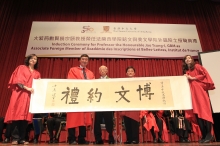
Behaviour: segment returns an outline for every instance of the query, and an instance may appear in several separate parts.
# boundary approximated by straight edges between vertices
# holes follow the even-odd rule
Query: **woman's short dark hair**
[[[29,66],[29,61],[32,57],[36,56],[37,58],[37,55],[35,54],[31,54],[26,57],[24,62],[26,66]],[[37,69],[38,67],[38,60],[34,66],[34,69]]]
[[[89,61],[89,56],[87,54],[83,54],[80,56],[80,60],[82,57],[87,57]]]
[[[132,66],[128,66],[126,69],[126,74],[129,69],[133,69],[134,73],[135,72],[135,68]]]
[[[191,55],[188,55],[184,56],[184,57],[182,61],[183,63],[183,68],[182,66],[183,70],[183,74],[187,73],[186,72],[186,71],[191,70],[193,70],[195,66],[195,63],[193,57]],[[192,61],[190,65],[190,69],[189,70],[188,66],[185,62],[185,61],[188,56],[191,57]]]

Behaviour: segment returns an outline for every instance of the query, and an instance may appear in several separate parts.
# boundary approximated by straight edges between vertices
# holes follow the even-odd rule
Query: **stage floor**
[[[148,143],[132,144],[127,144],[129,145],[121,144],[113,144],[116,146],[116,145],[131,146],[204,146],[202,145],[207,146],[220,146],[220,142],[216,142],[210,143],[201,144],[196,142],[191,142],[193,143],[155,143],[157,144],[153,143]],[[50,145],[65,146],[71,146],[67,143],[52,144],[48,144],[43,142],[42,143],[36,144],[30,143],[29,145],[35,146],[35,145],[37,146],[42,145],[40,146],[46,145]],[[0,146],[9,146],[9,145],[11,146],[11,143],[6,143],[8,144],[2,143],[0,143]],[[106,144],[100,145],[88,144],[90,145],[97,146],[110,145],[106,143]],[[86,145],[81,145],[84,146]]]

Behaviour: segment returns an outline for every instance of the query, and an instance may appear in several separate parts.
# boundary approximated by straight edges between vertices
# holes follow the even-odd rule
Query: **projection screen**
[[[215,90],[211,90],[209,91],[209,95],[211,102],[212,108],[214,113],[219,113],[220,111],[220,51],[214,51],[212,52],[199,52],[198,54],[201,65],[205,67],[208,71],[211,77],[212,78],[216,88]]]

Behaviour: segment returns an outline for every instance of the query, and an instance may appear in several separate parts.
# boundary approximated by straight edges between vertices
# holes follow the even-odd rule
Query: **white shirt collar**
[[[101,76],[100,78],[102,79],[106,79],[107,77],[107,75],[104,77]]]

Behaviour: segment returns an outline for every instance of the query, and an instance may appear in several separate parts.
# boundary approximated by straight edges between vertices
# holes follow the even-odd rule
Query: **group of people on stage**
[[[125,126],[126,140],[125,144],[139,144],[139,133],[140,119],[141,119],[146,130],[151,132],[153,138],[153,142],[160,143],[168,142],[167,124],[171,133],[176,133],[179,137],[179,142],[190,142],[188,138],[188,132],[191,131],[191,125],[198,125],[201,132],[201,138],[200,143],[207,143],[213,141],[213,136],[211,133],[213,123],[211,107],[207,91],[215,89],[214,84],[206,69],[200,65],[195,63],[191,55],[186,55],[183,59],[183,73],[189,81],[191,92],[193,109],[184,111],[180,110],[160,111],[127,111],[119,112],[123,120]],[[35,133],[35,142],[37,143],[38,138],[42,130],[35,130],[42,126],[42,121],[35,121],[32,119],[41,119],[43,118],[33,118],[33,114],[29,113],[30,100],[30,96],[34,91],[32,84],[33,79],[40,79],[41,77],[40,73],[36,70],[38,66],[37,56],[34,53],[26,57],[24,65],[18,66],[12,74],[8,86],[12,91],[9,105],[3,122],[11,126],[8,136],[5,132],[5,138],[10,138],[15,128],[17,132],[17,138],[13,138],[12,143],[13,145],[20,144],[29,144],[28,140],[25,137],[27,129],[29,123],[33,122]],[[92,124],[91,112],[69,112],[67,113],[55,113],[47,115],[47,126],[50,138],[49,143],[59,143],[59,138],[61,126],[64,120],[68,131],[68,141],[70,145],[81,144],[90,144],[86,139],[86,128]],[[103,144],[101,127],[100,125],[103,119],[108,133],[108,144],[115,144],[115,138],[113,135],[113,119],[114,111],[104,111],[102,112],[95,112],[94,123],[95,144]],[[89,61],[89,56],[86,54],[82,54],[79,59],[79,66],[73,67],[69,70],[67,78],[70,79],[95,79],[94,73],[87,68],[86,67]],[[104,65],[99,68],[100,75],[101,75],[100,79],[110,79],[107,75],[108,68]],[[131,78],[135,76],[135,67],[129,66],[126,70],[126,76]],[[79,132],[78,137],[76,137],[76,128],[79,128]],[[0,133],[4,125],[2,121],[0,128]],[[170,117],[168,123],[166,124],[166,117]],[[52,131],[56,131],[54,136]],[[159,136],[155,136],[157,132]]]

